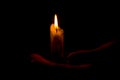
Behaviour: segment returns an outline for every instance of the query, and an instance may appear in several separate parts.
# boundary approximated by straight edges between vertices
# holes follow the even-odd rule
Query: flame
[[[54,24],[55,28],[58,28],[58,22],[57,15],[55,13],[54,20]]]

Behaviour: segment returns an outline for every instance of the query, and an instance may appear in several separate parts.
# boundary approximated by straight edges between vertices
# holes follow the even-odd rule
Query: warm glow
[[[54,20],[54,24],[55,28],[58,28],[58,22],[57,15],[55,13]]]

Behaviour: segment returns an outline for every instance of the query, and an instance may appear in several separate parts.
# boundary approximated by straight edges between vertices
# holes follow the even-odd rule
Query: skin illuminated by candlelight
[[[64,64],[65,63],[57,63],[53,61],[47,59],[43,57],[39,54],[35,53],[34,52],[31,56],[33,60],[33,61],[37,62],[36,61],[41,63],[44,64],[51,66],[57,67],[70,68],[75,69],[79,69],[88,68],[92,66],[94,64],[84,64],[74,65],[70,64],[69,61],[69,59],[67,59],[76,55],[77,57],[77,54],[86,54],[84,53],[88,54],[89,53],[95,55],[94,52],[96,52],[101,51],[110,47],[113,45],[119,43],[116,41],[111,41],[109,42],[108,42],[104,44],[103,44],[100,46],[94,49],[90,50],[80,50],[70,53],[69,54],[67,57],[66,61],[68,62],[68,63]]]

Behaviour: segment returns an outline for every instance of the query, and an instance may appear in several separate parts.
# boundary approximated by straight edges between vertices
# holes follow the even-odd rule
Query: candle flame
[[[54,20],[54,24],[55,28],[58,28],[58,22],[57,15],[55,13]]]

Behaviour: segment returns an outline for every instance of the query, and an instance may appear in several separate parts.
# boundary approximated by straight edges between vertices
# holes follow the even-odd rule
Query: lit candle
[[[64,49],[64,33],[63,29],[61,29],[58,25],[58,21],[57,16],[55,13],[54,20],[54,24],[51,24],[50,29],[50,40],[51,50],[51,54],[54,55],[63,57]]]

